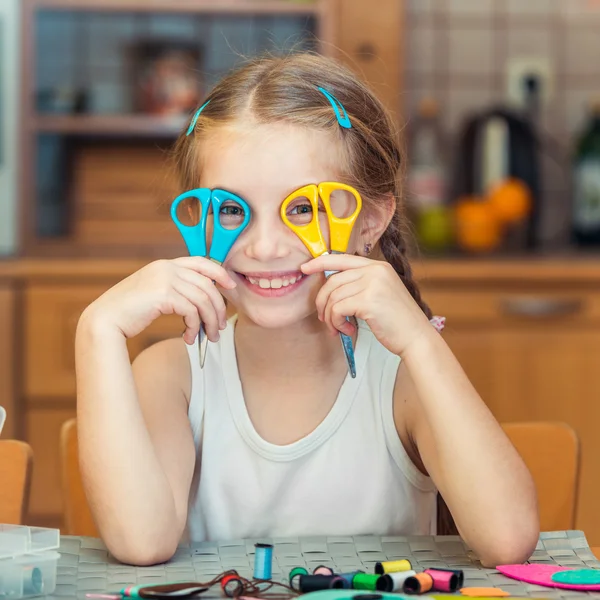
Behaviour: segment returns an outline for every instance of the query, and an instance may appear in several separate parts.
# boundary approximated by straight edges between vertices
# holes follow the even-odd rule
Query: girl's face
[[[302,242],[283,222],[280,215],[281,204],[290,193],[307,184],[317,184],[324,181],[339,181],[342,157],[336,144],[327,134],[317,131],[309,131],[287,124],[260,125],[252,124],[246,126],[242,124],[238,127],[224,128],[214,131],[203,143],[200,186],[225,189],[242,197],[251,208],[251,220],[230,251],[224,265],[238,285],[234,290],[220,290],[237,309],[261,327],[272,328],[288,327],[316,314],[315,298],[324,280],[324,275],[304,276],[299,267],[313,258]],[[347,251],[352,254],[356,250],[357,224]]]

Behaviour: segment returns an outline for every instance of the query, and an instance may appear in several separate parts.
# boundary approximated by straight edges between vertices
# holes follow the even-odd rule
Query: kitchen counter
[[[596,254],[567,254],[529,255],[474,257],[453,257],[445,258],[426,257],[413,260],[412,264],[415,277],[420,280],[431,281],[444,280],[481,282],[486,280],[501,281],[524,281],[538,282],[548,279],[572,282],[600,281],[600,252]],[[66,279],[79,281],[105,279],[121,279],[148,263],[151,259],[63,259],[13,258],[0,260],[0,279],[25,280]]]

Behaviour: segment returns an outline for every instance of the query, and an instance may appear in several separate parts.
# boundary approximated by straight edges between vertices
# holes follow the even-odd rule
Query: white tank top
[[[282,446],[269,443],[258,435],[247,412],[238,371],[234,342],[235,317],[232,317],[217,343],[210,343],[204,368],[200,370],[197,344],[187,346],[191,365],[192,381],[189,416],[197,452],[197,458],[190,496],[187,533],[191,541],[224,540],[271,537],[377,535],[427,535],[436,533],[436,489],[431,479],[421,473],[407,455],[395,428],[393,417],[393,389],[400,359],[381,346],[364,321],[360,322],[355,352],[357,378],[346,377],[333,407],[320,424],[307,436],[291,444]]]

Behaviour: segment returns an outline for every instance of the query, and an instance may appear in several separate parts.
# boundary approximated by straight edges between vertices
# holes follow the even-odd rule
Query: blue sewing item
[[[332,106],[337,119],[339,125],[344,128],[348,129],[352,127],[350,120],[344,107],[340,101],[326,90],[321,87],[316,87],[328,100]]]
[[[218,264],[222,264],[233,245],[249,223],[251,216],[250,207],[242,198],[231,192],[221,189],[197,188],[183,193],[174,200],[171,206],[171,217],[181,234],[187,247],[190,256],[198,256],[207,257]],[[198,223],[194,225],[187,225],[181,222],[177,212],[180,204],[189,199],[194,199],[198,200],[200,211]],[[208,341],[203,325],[201,324],[198,338],[201,368],[204,366]],[[207,221],[212,208],[213,233],[209,252],[207,248]]]
[[[189,136],[194,130],[199,117],[203,110],[208,104],[211,100],[208,100],[197,110],[193,117],[186,133],[186,136]]]
[[[270,580],[272,577],[272,568],[273,546],[269,544],[255,543],[255,550],[254,571],[253,578],[260,580]]]

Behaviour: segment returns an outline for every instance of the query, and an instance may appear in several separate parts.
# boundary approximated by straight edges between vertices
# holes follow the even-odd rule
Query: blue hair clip
[[[338,99],[322,87],[316,87],[328,100],[331,104],[333,108],[338,122],[340,126],[347,129],[351,128],[351,123],[349,118],[344,107]]]
[[[197,110],[192,120],[186,133],[186,136],[189,136],[194,130],[199,117],[204,108],[205,108],[210,101],[211,100],[208,100]]]

